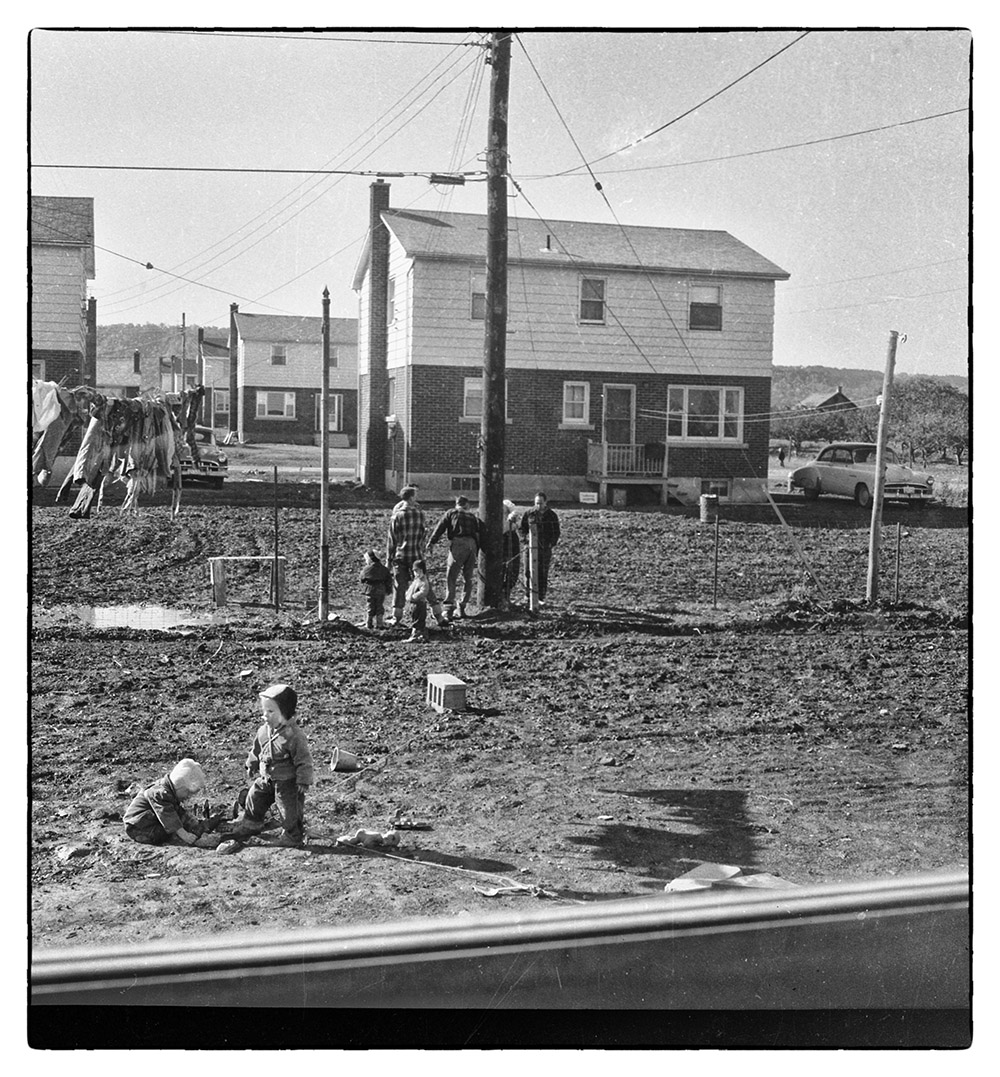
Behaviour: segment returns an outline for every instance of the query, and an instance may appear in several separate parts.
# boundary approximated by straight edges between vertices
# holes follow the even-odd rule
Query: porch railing
[[[641,477],[662,478],[666,477],[666,455],[665,446],[661,443],[633,444],[616,444],[604,442],[588,442],[588,477]]]

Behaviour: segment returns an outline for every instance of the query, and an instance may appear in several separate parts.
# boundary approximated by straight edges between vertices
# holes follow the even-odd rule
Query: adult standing
[[[393,614],[392,623],[401,625],[406,601],[406,592],[413,579],[413,565],[415,561],[425,559],[426,524],[424,515],[416,499],[416,488],[408,485],[401,490],[399,503],[394,507],[387,534],[386,563],[391,569],[393,580]]]
[[[512,501],[504,499],[503,503],[504,513],[502,540],[503,571],[502,580],[502,588],[505,599],[509,602],[510,597],[520,575],[520,542],[517,529],[517,511],[516,506]]]
[[[459,576],[463,577],[463,592],[458,604],[458,616],[463,619],[466,615],[466,607],[471,598],[482,535],[482,525],[477,516],[470,511],[467,497],[460,495],[455,498],[455,506],[441,517],[430,536],[429,549],[442,538],[446,536],[450,544],[447,562],[447,593],[443,605],[448,618],[454,617],[456,602],[456,592]]]
[[[537,530],[537,566],[538,570],[537,591],[539,602],[543,602],[547,592],[549,569],[552,553],[560,538],[560,527],[557,514],[548,505],[545,492],[538,491],[534,499],[534,507],[523,514],[519,527],[520,534],[526,543],[530,530],[531,524],[535,523]],[[526,586],[530,596],[531,582],[531,573],[530,555],[526,560]]]

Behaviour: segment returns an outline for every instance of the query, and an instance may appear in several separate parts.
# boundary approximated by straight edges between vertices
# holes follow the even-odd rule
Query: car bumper
[[[227,468],[185,468],[182,466],[181,472],[183,481],[188,482],[195,482],[199,481],[212,482],[220,482],[227,478],[229,473]]]

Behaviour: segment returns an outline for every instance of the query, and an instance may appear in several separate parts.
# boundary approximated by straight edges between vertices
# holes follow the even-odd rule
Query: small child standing
[[[423,642],[429,639],[426,624],[428,606],[432,609],[439,626],[448,627],[450,623],[434,590],[426,571],[426,563],[422,560],[418,560],[413,563],[414,578],[406,593],[406,601],[410,603],[413,628],[410,636],[405,642]]]
[[[298,693],[286,684],[274,684],[259,694],[264,722],[258,730],[246,761],[247,775],[251,783],[246,799],[245,813],[233,832],[237,836],[259,833],[268,810],[277,800],[283,831],[280,845],[300,848],[303,844],[305,792],[314,782],[313,762],[306,736],[294,721]]]
[[[364,567],[359,575],[367,602],[367,617],[364,625],[367,629],[384,628],[384,601],[391,584],[391,575],[387,567],[383,564],[374,550],[370,550],[365,554]]]
[[[175,765],[169,773],[135,796],[124,813],[123,820],[126,835],[136,842],[152,845],[166,844],[189,845],[211,848],[218,844],[218,837],[207,833],[207,825],[192,815],[187,809],[187,803],[206,790],[207,781],[202,767],[192,759],[185,758]]]

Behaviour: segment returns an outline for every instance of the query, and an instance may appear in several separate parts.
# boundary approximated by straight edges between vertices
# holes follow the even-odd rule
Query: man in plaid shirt
[[[407,590],[413,579],[413,565],[415,561],[424,559],[426,532],[425,517],[416,500],[416,488],[407,485],[400,493],[400,502],[394,508],[387,534],[386,564],[391,567],[393,578],[393,618],[391,623],[400,624],[402,620]]]

